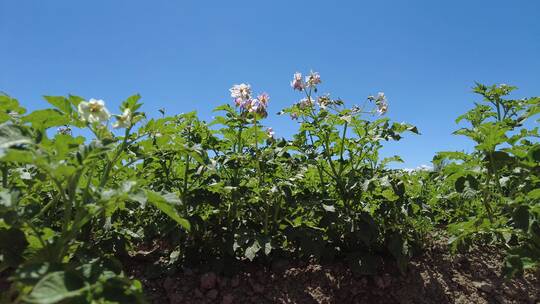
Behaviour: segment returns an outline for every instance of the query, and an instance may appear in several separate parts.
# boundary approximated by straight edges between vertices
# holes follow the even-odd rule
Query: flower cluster
[[[93,98],[88,101],[83,101],[79,103],[78,107],[78,111],[80,115],[82,121],[87,122],[91,124],[96,123],[105,123],[110,119],[111,115],[105,105],[105,101],[94,99]],[[116,117],[117,121],[113,124],[113,128],[129,128],[132,124],[133,116],[132,112],[129,108],[125,108],[122,115],[113,115]]]
[[[298,104],[298,106],[302,109],[309,108],[313,106],[313,101],[311,97],[309,97],[301,100],[300,101]]]
[[[319,74],[320,73],[311,71],[309,75],[305,77],[305,81],[303,78],[301,73],[297,72],[293,75],[293,79],[291,82],[291,87],[295,90],[302,91],[306,89],[307,88],[315,88],[316,90],[316,86],[321,83],[321,79]]]
[[[250,85],[242,83],[243,84],[235,85],[229,90],[231,92],[231,96],[234,100],[236,106],[240,108],[242,112],[247,113],[254,113],[258,114],[263,117],[267,117],[267,111],[268,103],[270,98],[267,93],[263,93],[257,96],[258,97],[253,99]]]
[[[382,115],[386,113],[388,109],[388,105],[386,97],[384,93],[385,92],[380,92],[376,95],[378,96],[368,96],[368,100],[375,102],[375,103],[377,107],[377,113],[380,115]]]
[[[330,95],[322,95],[324,96],[320,96],[317,100],[317,103],[321,109],[326,110],[327,106],[331,104],[332,102],[332,101],[329,96]]]

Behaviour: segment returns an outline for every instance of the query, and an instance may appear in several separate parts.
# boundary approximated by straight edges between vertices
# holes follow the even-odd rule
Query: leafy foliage
[[[396,123],[383,116],[388,108],[385,95],[369,96],[363,106],[346,107],[344,101],[317,94],[321,76],[312,72],[305,80],[297,73],[291,86],[305,95],[301,101],[279,112],[299,122],[298,132],[290,139],[276,138],[272,130],[264,125],[269,97],[263,93],[254,99],[249,85],[236,85],[230,90],[236,107],[226,104],[215,109],[219,114],[210,122],[201,121],[194,112],[177,115],[149,119],[140,111],[140,96],[134,95],[122,102],[119,115],[110,115],[103,101],[72,96],[44,96],[52,108],[28,112],[13,98],[0,95],[0,169],[2,180],[0,192],[0,271],[10,273],[11,287],[1,300],[27,303],[98,302],[143,303],[141,283],[127,278],[120,263],[142,245],[165,241],[172,247],[168,267],[184,263],[208,264],[226,271],[240,260],[266,262],[285,255],[301,259],[344,260],[356,274],[375,274],[383,262],[392,262],[404,273],[411,257],[423,244],[424,236],[436,225],[449,228],[452,248],[462,250],[478,241],[488,241],[508,248],[506,273],[510,276],[539,265],[540,257],[540,207],[539,201],[540,146],[536,141],[539,128],[526,128],[526,121],[540,112],[538,98],[515,100],[503,99],[515,88],[507,86],[477,86],[474,91],[483,96],[485,101],[457,119],[469,125],[455,132],[476,142],[475,152],[441,152],[434,159],[435,170],[409,172],[387,168],[388,163],[402,161],[399,155],[381,160],[379,154],[384,142],[401,140],[404,133],[420,134],[416,127],[405,123]],[[109,128],[111,117],[117,121]]]

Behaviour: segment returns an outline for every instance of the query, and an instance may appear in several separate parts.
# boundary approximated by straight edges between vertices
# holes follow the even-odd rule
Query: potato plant
[[[425,245],[424,238],[435,226],[448,228],[453,248],[462,249],[476,242],[495,242],[508,250],[507,274],[515,275],[538,265],[540,258],[539,157],[538,129],[525,127],[524,122],[540,112],[538,98],[515,100],[503,99],[514,87],[478,85],[475,90],[486,100],[459,118],[471,124],[455,133],[472,138],[477,144],[475,153],[441,152],[435,157],[435,171],[408,172],[389,168],[387,163],[403,160],[398,156],[381,159],[379,154],[384,142],[401,140],[405,132],[420,134],[414,125],[393,122],[387,117],[388,103],[384,93],[368,96],[362,104],[348,107],[344,101],[319,93],[322,82],[319,73],[311,72],[305,77],[295,73],[290,86],[301,95],[298,102],[279,112],[298,123],[298,131],[291,139],[279,138],[265,122],[271,97],[267,93],[254,94],[249,84],[234,85],[230,90],[232,101],[216,108],[216,116],[209,122],[199,119],[195,112],[169,116],[161,109],[161,117],[149,118],[142,112],[138,94],[122,102],[118,114],[111,114],[103,101],[72,96],[44,96],[52,107],[27,113],[17,100],[5,95],[0,95],[0,273],[8,275],[12,286],[0,300],[15,303],[111,302],[144,303],[141,284],[127,276],[121,262],[127,260],[142,246],[166,243],[172,253],[167,268],[188,264],[210,265],[222,272],[231,272],[240,260],[267,263],[281,257],[345,261],[356,275],[374,275],[384,263],[394,263],[404,274],[411,256]]]
[[[473,90],[484,98],[481,103],[476,103],[474,108],[459,117],[456,122],[466,121],[467,126],[456,131],[455,134],[468,137],[476,143],[473,153],[457,152],[440,152],[435,158],[435,163],[439,165],[446,161],[437,175],[442,177],[438,187],[441,195],[437,203],[447,205],[449,212],[440,218],[448,223],[448,230],[452,236],[450,243],[454,249],[467,249],[474,239],[495,243],[507,249],[508,255],[504,271],[510,276],[521,272],[525,269],[537,267],[540,262],[540,207],[539,203],[540,151],[538,127],[526,124],[540,113],[540,98],[510,99],[506,98],[516,87],[505,85],[486,86],[479,84]]]

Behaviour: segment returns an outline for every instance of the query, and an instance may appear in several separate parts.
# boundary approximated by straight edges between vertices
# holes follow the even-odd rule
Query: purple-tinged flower
[[[298,119],[298,115],[295,113],[293,113],[290,115],[293,120],[297,120]]]
[[[313,106],[313,102],[311,98],[303,98],[298,104],[298,106],[302,109],[308,108],[312,106]]]
[[[302,78],[302,74],[298,72],[296,72],[293,77],[293,79],[291,82],[291,86],[294,90],[303,91],[304,87],[304,84]]]
[[[305,82],[306,82],[308,87],[314,87],[322,82],[319,74],[320,73],[311,71],[310,73],[306,78]]]
[[[268,95],[262,96],[264,95],[260,95],[264,98],[262,100],[260,99],[251,99],[247,102],[245,108],[244,106],[244,110],[246,110],[251,113],[256,113],[262,116],[262,117],[266,117],[267,115],[267,104],[269,99]]]
[[[270,99],[269,95],[266,93],[261,93],[257,98],[261,105],[266,109],[269,101]]]

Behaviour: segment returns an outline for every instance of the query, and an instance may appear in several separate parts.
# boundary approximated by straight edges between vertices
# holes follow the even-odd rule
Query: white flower
[[[379,103],[381,104],[377,104],[377,111],[379,115],[382,115],[386,113],[388,109],[388,105],[385,103]]]
[[[91,123],[99,122],[103,122],[107,121],[110,117],[110,113],[106,108],[103,100],[90,99],[88,102],[82,101],[78,106],[78,111],[80,114],[82,120]]]
[[[351,123],[352,119],[352,116],[350,115],[344,115],[340,117],[340,119],[348,123]]]
[[[269,138],[274,138],[275,134],[274,130],[272,129],[274,128],[269,127],[267,130],[267,134]]]
[[[372,97],[370,97],[376,99],[374,100],[377,106],[377,111],[379,115],[382,115],[386,113],[388,109],[388,105],[386,97],[384,93],[385,92],[379,92],[376,98]]]
[[[233,87],[229,90],[231,93],[231,97],[235,99],[235,101],[241,100],[245,100],[250,99],[251,95],[251,88],[249,84],[242,83],[242,84],[237,85],[233,85]]]
[[[377,95],[376,100],[380,102],[385,103],[387,102],[386,97],[384,92],[379,92]]]
[[[326,110],[327,106],[329,105],[331,101],[329,97],[330,96],[320,96],[317,101],[318,104],[321,109]]]
[[[113,124],[113,128],[127,128],[131,126],[133,116],[131,110],[128,108],[126,108],[123,113],[122,115],[116,115],[116,117],[117,121]]]

